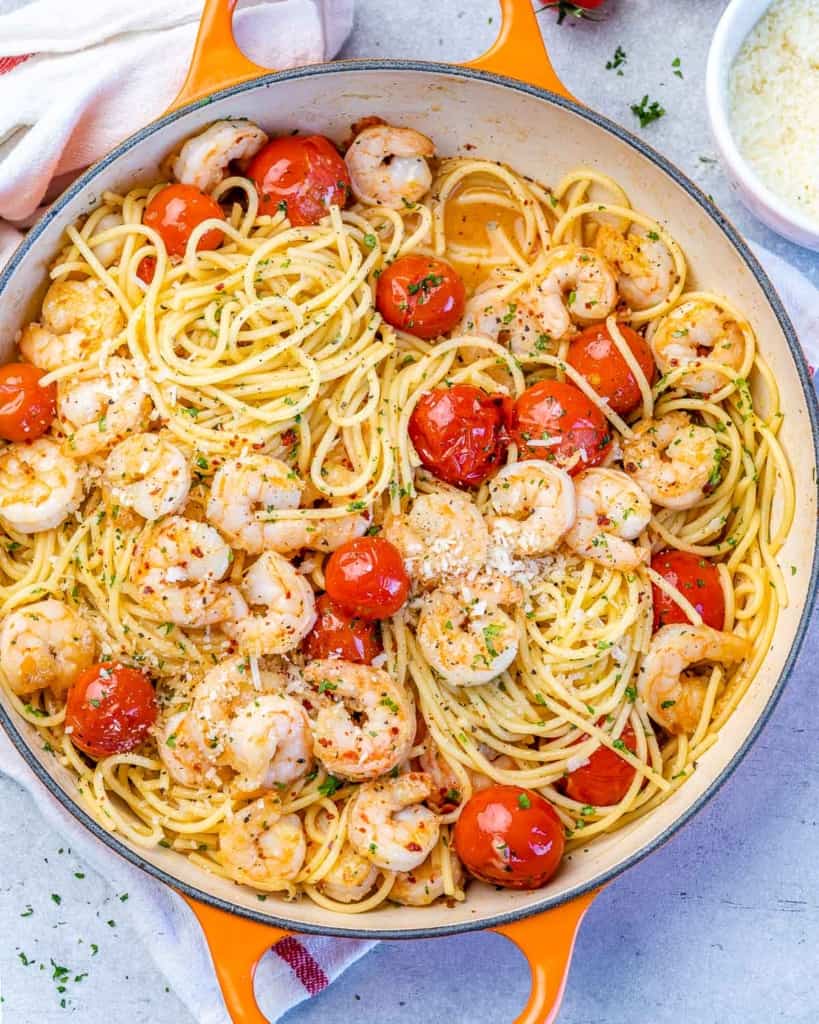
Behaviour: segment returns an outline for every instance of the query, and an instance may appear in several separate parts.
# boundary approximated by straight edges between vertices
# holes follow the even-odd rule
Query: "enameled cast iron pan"
[[[373,938],[431,937],[491,927],[520,945],[532,966],[533,990],[518,1024],[554,1020],[578,924],[599,887],[669,838],[715,792],[744,755],[780,695],[810,619],[817,571],[817,406],[808,371],[788,317],[761,267],[721,214],[681,172],[621,128],[575,102],[557,78],[547,58],[530,0],[502,0],[503,18],[499,39],[481,59],[467,66],[387,60],[355,60],[272,73],[253,64],[238,51],[230,29],[234,0],[207,0],[188,78],[171,111],[120,145],[70,187],[29,234],[0,277],[0,358],[11,358],[17,329],[34,315],[46,286],[47,269],[65,227],[96,205],[100,194],[158,180],[160,159],[187,137],[216,119],[241,115],[257,121],[271,134],[299,129],[343,139],[355,120],[374,113],[429,134],[443,153],[475,152],[488,159],[499,159],[540,180],[556,182],[565,170],[586,163],[616,177],[640,209],[668,225],[688,256],[693,284],[713,285],[748,315],[780,387],[785,418],[781,436],[798,484],[796,518],[782,560],[801,569],[789,582],[790,606],[782,612],[773,643],[752,686],[691,779],[653,813],[569,858],[545,889],[533,892],[498,891],[475,883],[465,904],[414,909],[386,905],[360,918],[330,913],[311,903],[259,902],[253,893],[194,867],[182,855],[161,848],[146,852],[103,830],[77,804],[74,779],[41,750],[33,729],[13,716],[0,697],[0,721],[23,757],[60,802],[112,849],[184,894],[205,930],[229,1010],[237,1024],[264,1022],[253,997],[252,978],[257,959],[287,930]]]

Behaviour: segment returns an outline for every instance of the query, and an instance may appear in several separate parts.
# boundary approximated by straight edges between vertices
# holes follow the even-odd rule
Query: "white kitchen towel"
[[[27,226],[45,200],[63,189],[73,176],[165,110],[180,89],[193,47],[203,0],[84,0],[81,4],[59,0],[38,0],[5,14],[1,13],[19,0],[0,0],[0,266],[21,238],[15,226]],[[354,0],[247,0],[233,21],[238,44],[249,57],[264,67],[283,68],[329,59],[337,53],[352,26]]]

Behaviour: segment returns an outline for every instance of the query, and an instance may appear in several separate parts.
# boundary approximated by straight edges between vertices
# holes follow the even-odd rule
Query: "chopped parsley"
[[[657,101],[649,101],[649,95],[645,94],[639,104],[632,104],[630,109],[635,116],[639,119],[641,128],[643,128],[665,115],[666,111]]]
[[[342,785],[342,781],[331,774],[323,781],[318,788],[319,793],[323,796],[332,797],[335,793]]]
[[[518,797],[518,806],[522,809],[529,809],[531,806],[531,801],[529,797],[526,793],[521,793]]]
[[[608,61],[605,66],[607,70],[618,70],[618,75],[623,76],[623,74],[621,67],[627,63],[627,53],[618,45],[615,50],[612,59]]]

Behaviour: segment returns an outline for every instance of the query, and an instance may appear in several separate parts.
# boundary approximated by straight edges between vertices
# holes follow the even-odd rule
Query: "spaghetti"
[[[778,433],[782,418],[775,381],[744,318],[725,298],[708,291],[686,291],[686,258],[667,229],[633,207],[617,181],[581,167],[550,189],[499,163],[459,156],[436,163],[431,187],[417,200],[390,205],[331,206],[319,223],[293,224],[285,204],[266,213],[251,177],[226,176],[211,193],[225,214],[194,226],[182,256],[172,256],[145,212],[164,185],[104,195],[102,205],[68,233],[49,275],[53,286],[96,281],[115,329],[95,338],[86,309],[67,330],[57,330],[55,314],[26,329],[20,347],[48,371],[41,384],[57,383],[60,414],[47,433],[79,467],[83,498],[52,528],[30,531],[9,520],[1,497],[0,596],[4,620],[50,597],[64,603],[91,628],[99,660],[137,666],[154,680],[161,719],[137,748],[91,758],[75,745],[66,717],[66,686],[15,686],[1,635],[0,664],[8,699],[58,761],[77,776],[79,797],[97,822],[139,847],[170,846],[203,868],[266,892],[305,895],[333,912],[366,912],[392,897],[411,904],[464,896],[464,876],[452,847],[452,829],[470,795],[492,781],[545,795],[560,819],[570,849],[646,815],[685,782],[753,681],[788,595],[777,557],[792,522],[796,494]],[[232,627],[207,616],[187,623],[147,596],[143,559],[160,525],[120,503],[106,475],[111,450],[134,432],[159,434],[184,454],[191,480],[174,514],[220,527],[230,566],[203,585],[206,601],[239,591],[260,552],[275,545],[314,592],[323,592],[329,548],[309,538],[395,532],[421,497],[471,502],[484,518],[492,515],[491,483],[457,490],[423,465],[409,435],[419,401],[432,391],[468,385],[513,402],[544,380],[574,386],[608,424],[606,465],[616,466],[640,422],[679,414],[718,437],[720,459],[699,499],[681,508],[654,504],[641,540],[652,551],[685,552],[715,565],[724,606],[722,630],[747,641],[747,656],[732,663],[711,660],[692,728],[678,731],[658,724],[637,684],[653,639],[652,608],[659,595],[695,628],[703,628],[696,592],[679,587],[645,557],[628,570],[584,554],[565,542],[528,557],[491,544],[484,569],[506,578],[522,595],[506,608],[517,635],[515,658],[488,683],[455,686],[433,667],[420,641],[425,589],[409,567],[415,596],[381,625],[381,665],[421,724],[388,778],[412,768],[426,772],[436,787],[434,843],[422,867],[392,870],[351,849],[359,781],[327,769],[319,746],[284,783],[242,787],[225,760],[189,777],[172,762],[183,746],[175,730],[210,672],[236,658],[260,694],[273,672],[277,691],[303,699],[304,647],[243,647]],[[458,272],[468,290],[467,313],[457,328],[433,339],[390,325],[375,305],[379,276],[407,255],[444,259]],[[263,510],[260,531],[297,540],[240,544],[214,512],[215,475],[249,456],[273,456],[296,478],[301,498]],[[632,410],[619,413],[569,355],[577,330],[603,322],[639,393]],[[91,450],[73,455],[71,417],[83,421],[77,390],[115,377],[117,360],[125,364],[141,410],[114,424],[122,393],[109,390]],[[565,781],[603,748],[630,768],[623,792],[608,806],[573,798]],[[292,871],[262,872],[235,836],[243,830],[263,845],[257,808],[295,829]],[[599,261],[618,289],[603,316],[571,308],[574,294],[594,286],[577,260]],[[738,353],[733,363],[714,347],[700,345],[688,361],[678,351],[702,310],[721,324]],[[654,382],[630,345],[627,329],[643,331],[657,358],[665,332],[669,351],[663,375]],[[638,263],[650,241],[663,285],[643,281]],[[570,326],[562,335],[544,328],[546,299]],[[575,261],[570,283],[547,295],[545,288],[569,259]],[[623,299],[635,281],[650,293],[640,307]],[[226,502],[240,500],[242,480],[227,476]],[[719,387],[699,389],[691,374],[717,374]],[[223,235],[217,248],[197,248],[214,229]],[[528,453],[542,460],[552,450],[548,438]],[[513,436],[503,461],[526,454]],[[677,315],[677,336],[665,327]]]

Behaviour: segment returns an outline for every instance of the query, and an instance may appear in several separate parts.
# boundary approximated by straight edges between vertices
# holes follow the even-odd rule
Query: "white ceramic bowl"
[[[706,74],[706,98],[711,128],[724,168],[732,186],[748,209],[761,221],[778,234],[802,246],[819,251],[819,224],[792,208],[761,181],[741,153],[732,134],[729,107],[728,87],[730,70],[744,40],[771,4],[772,0],[731,0],[717,26],[709,51]]]

